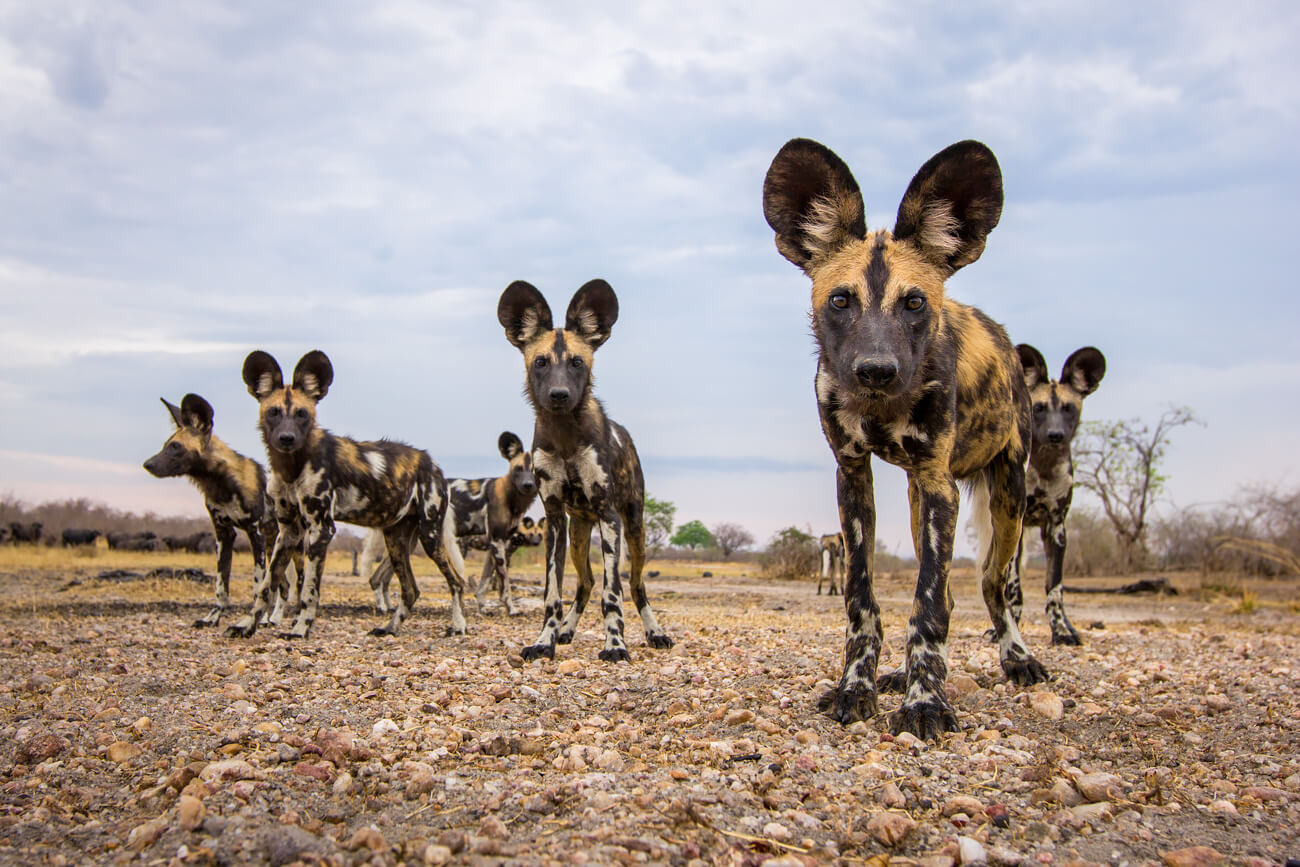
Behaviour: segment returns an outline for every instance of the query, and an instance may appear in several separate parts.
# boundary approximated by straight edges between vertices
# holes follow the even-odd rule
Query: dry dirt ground
[[[77,555],[9,548],[0,557],[0,863],[284,864],[288,863],[855,864],[1274,863],[1300,855],[1300,618],[1295,585],[1267,586],[1247,603],[1199,592],[1200,577],[1174,578],[1185,592],[1174,598],[1071,596],[1068,607],[1087,642],[1081,649],[1047,647],[1040,592],[1027,601],[1027,641],[1056,679],[1032,690],[1006,684],[981,633],[987,623],[971,576],[957,575],[949,687],[963,730],[934,745],[888,736],[884,716],[843,728],[816,711],[817,699],[839,674],[843,629],[842,602],[814,595],[811,584],[765,584],[737,566],[657,563],[665,574],[648,582],[661,622],[678,643],[670,652],[647,649],[636,616],[628,616],[631,664],[601,664],[599,619],[589,610],[574,645],[558,648],[556,660],[525,664],[518,653],[540,626],[537,569],[519,569],[525,617],[470,613],[470,636],[445,638],[447,590],[421,560],[423,597],[399,637],[366,636],[380,621],[343,554],[331,561],[323,613],[308,640],[289,642],[266,630],[245,641],[188,625],[206,609],[207,587],[176,579],[96,580],[102,569],[215,565],[205,556],[86,552]],[[881,580],[889,667],[898,664],[911,583],[899,574]],[[235,598],[247,597],[249,562],[236,559]]]

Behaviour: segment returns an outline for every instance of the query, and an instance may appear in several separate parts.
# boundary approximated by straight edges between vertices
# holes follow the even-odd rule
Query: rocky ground
[[[1300,619],[1292,586],[1246,605],[1187,591],[1172,599],[1072,596],[1069,608],[1087,643],[1081,649],[1047,647],[1042,616],[1030,616],[1026,639],[1056,678],[1046,686],[1022,690],[1003,682],[994,650],[980,638],[985,624],[972,579],[958,579],[949,686],[963,730],[935,745],[887,735],[883,717],[843,728],[816,712],[817,699],[837,676],[842,650],[842,603],[813,594],[811,585],[766,585],[733,566],[706,580],[697,564],[655,564],[666,574],[651,582],[652,599],[677,645],[669,652],[646,648],[635,616],[629,617],[631,664],[599,663],[600,633],[594,611],[555,660],[525,664],[518,653],[538,627],[536,574],[524,574],[525,617],[471,615],[471,636],[446,638],[446,589],[427,576],[417,613],[396,639],[365,636],[378,622],[359,578],[329,577],[324,612],[309,640],[290,643],[267,631],[241,641],[187,625],[206,609],[204,588],[185,580],[96,581],[107,559],[9,564],[0,558],[0,863],[190,863],[867,864],[1277,864],[1300,854]],[[882,580],[889,667],[898,663],[911,587],[900,575]]]

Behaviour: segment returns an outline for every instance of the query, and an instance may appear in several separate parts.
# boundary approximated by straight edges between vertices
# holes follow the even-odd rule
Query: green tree
[[[715,544],[714,536],[700,520],[692,520],[678,527],[677,531],[669,541],[674,546],[696,549],[711,547]]]
[[[669,501],[656,499],[647,494],[644,503],[643,517],[647,548],[651,556],[657,555],[668,542],[675,521],[676,505]]]
[[[1165,409],[1153,427],[1137,419],[1085,423],[1073,447],[1076,484],[1092,492],[1100,500],[1103,514],[1110,523],[1120,543],[1121,568],[1126,573],[1144,564],[1148,555],[1146,537],[1152,509],[1168,480],[1161,469],[1172,430],[1182,426],[1201,423],[1190,408],[1172,406]]]

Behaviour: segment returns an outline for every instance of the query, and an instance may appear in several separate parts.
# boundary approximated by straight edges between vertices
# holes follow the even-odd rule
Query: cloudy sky
[[[428,450],[452,476],[494,473],[498,433],[531,431],[521,360],[494,319],[498,294],[514,278],[534,282],[560,313],[579,284],[601,275],[619,291],[622,318],[597,359],[598,395],[638,441],[652,495],[677,502],[679,520],[740,521],[762,540],[790,523],[827,533],[837,525],[832,460],[816,423],[807,280],[777,253],[759,207],[763,175],[777,148],[794,135],[818,138],[846,158],[864,191],[870,227],[889,226],[907,181],[928,156],[959,138],[981,138],[1000,157],[1008,202],[982,259],[950,280],[950,294],[982,308],[1044,353],[1054,371],[1074,348],[1093,343],[1108,356],[1109,376],[1085,407],[1086,418],[1155,417],[1165,402],[1192,405],[1207,425],[1178,431],[1169,457],[1171,499],[1179,505],[1222,500],[1247,483],[1297,484],[1300,369],[1293,270],[1300,128],[1299,4],[1221,2],[945,3],[686,3],[190,2],[177,4],[0,0],[0,490],[31,502],[82,495],[140,512],[202,513],[198,495],[182,481],[155,481],[139,467],[171,430],[159,398],[199,392],[215,406],[218,434],[242,452],[259,455],[254,403],[239,380],[243,356],[263,347],[290,369],[302,352],[320,347],[333,359],[337,378],[319,416],[337,434],[398,437]],[[894,550],[909,548],[903,475],[877,470],[882,539]]]

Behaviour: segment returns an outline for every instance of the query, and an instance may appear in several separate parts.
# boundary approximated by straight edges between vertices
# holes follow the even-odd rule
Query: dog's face
[[[177,428],[164,444],[159,452],[144,462],[143,467],[157,478],[186,475],[202,467],[204,454],[210,442],[214,415],[212,407],[200,395],[186,394],[179,407],[160,398],[168,410]]]
[[[531,546],[541,545],[545,537],[547,519],[543,517],[535,522],[531,517],[525,516],[520,521],[516,531],[524,544]]]
[[[1019,344],[1017,350],[1031,398],[1033,440],[1042,445],[1063,445],[1071,442],[1079,425],[1083,399],[1097,388],[1105,373],[1105,359],[1100,351],[1092,347],[1085,347],[1075,351],[1066,361],[1059,380],[1051,380],[1044,357],[1036,348],[1027,344]]]
[[[296,366],[291,386],[284,385],[280,367],[272,356],[259,350],[248,355],[243,366],[243,379],[251,395],[259,400],[259,427],[267,447],[285,454],[291,454],[305,447],[316,424],[316,404],[327,393],[333,377],[332,366],[327,356],[319,350],[313,350],[302,357]]]
[[[768,171],[764,187],[764,215],[775,232],[777,249],[812,278],[812,324],[824,364],[838,392],[854,395],[861,404],[887,400],[919,388],[926,358],[941,325],[946,277],[980,257],[986,237],[1001,217],[1002,197],[1001,173],[992,152],[972,140],[952,145],[929,160],[914,177],[901,202],[894,230],[867,233],[861,192],[846,164],[828,148],[806,139],[794,139],[781,149]]]
[[[570,301],[563,330],[553,328],[550,308],[539,291],[525,281],[515,281],[502,294],[498,308],[498,318],[505,330],[507,339],[523,353],[526,370],[526,389],[529,399],[540,414],[571,414],[585,403],[591,392],[593,354],[608,338],[618,315],[618,301],[612,289],[604,280],[592,280],[579,289]]]
[[[531,496],[537,492],[537,482],[534,474],[531,452],[524,449],[521,441],[517,435],[508,431],[502,433],[499,439],[499,451],[509,463],[508,475],[511,484],[521,495]]]

